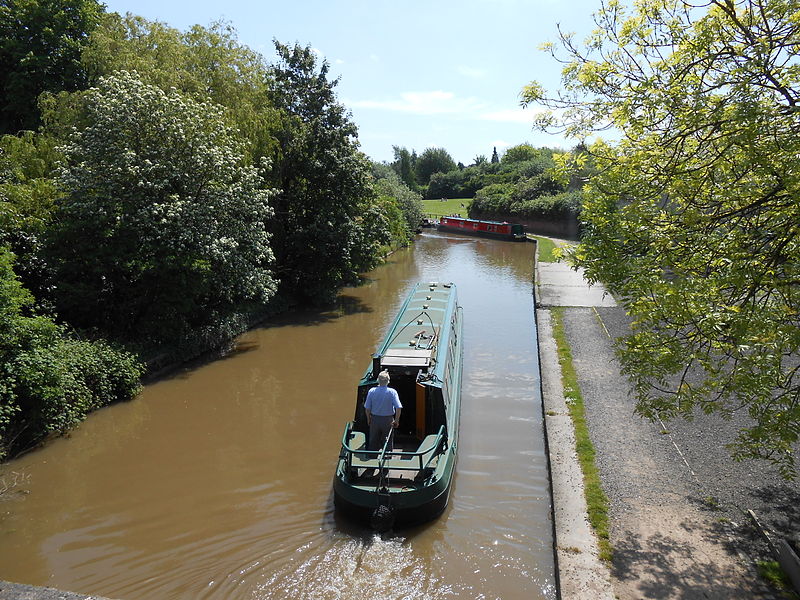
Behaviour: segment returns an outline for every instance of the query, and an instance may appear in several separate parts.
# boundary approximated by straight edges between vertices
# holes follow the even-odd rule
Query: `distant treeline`
[[[371,163],[358,149],[357,130],[337,98],[327,63],[319,61],[310,47],[275,45],[277,57],[273,63],[237,41],[235,30],[222,22],[184,32],[136,16],[108,13],[97,0],[28,0],[0,5],[0,237],[0,459],[29,447],[48,435],[65,431],[95,407],[134,396],[144,369],[140,359],[178,360],[225,343],[259,317],[294,304],[328,302],[340,286],[357,280],[357,274],[375,266],[390,249],[409,243],[422,217],[421,195],[405,186],[388,166]]]
[[[592,161],[585,149],[579,146],[568,153],[549,148],[536,148],[528,144],[521,144],[510,148],[500,157],[495,148],[490,159],[480,155],[468,166],[455,162],[444,148],[428,148],[420,155],[401,147],[394,146],[395,159],[391,165],[400,179],[411,189],[419,191],[426,199],[449,198],[474,198],[469,213],[471,217],[498,216],[520,219],[542,219],[556,222],[578,218],[581,209],[580,190],[592,171]]]

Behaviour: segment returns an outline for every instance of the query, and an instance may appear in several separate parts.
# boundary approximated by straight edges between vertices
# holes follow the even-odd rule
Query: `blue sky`
[[[532,130],[532,109],[519,108],[519,93],[533,78],[552,90],[558,86],[561,66],[538,47],[544,42],[557,40],[557,23],[583,40],[593,26],[591,16],[601,0],[408,0],[399,3],[376,0],[213,1],[205,0],[104,0],[109,11],[130,12],[184,30],[195,24],[205,25],[223,18],[237,29],[240,41],[272,60],[274,56],[272,40],[309,45],[330,63],[332,75],[340,77],[337,98],[351,110],[353,120],[358,126],[361,149],[374,160],[391,161],[393,144],[420,152],[429,147],[444,147],[457,160],[469,165],[477,155],[490,156],[495,145],[501,154],[506,147],[524,142],[566,148],[575,143]]]

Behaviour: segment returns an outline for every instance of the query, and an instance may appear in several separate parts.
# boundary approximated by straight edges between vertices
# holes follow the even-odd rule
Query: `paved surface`
[[[557,545],[563,598],[674,599],[769,599],[782,597],[762,582],[752,567],[756,559],[769,557],[767,548],[744,514],[752,508],[770,530],[796,536],[800,527],[800,486],[782,481],[765,463],[734,463],[724,447],[748,416],[737,414],[731,422],[701,414],[692,422],[651,423],[635,415],[629,384],[620,373],[612,341],[629,330],[629,320],[622,308],[615,307],[600,287],[590,287],[565,265],[539,264],[538,269],[537,312],[547,432],[552,464]],[[615,551],[612,565],[605,565],[596,560],[596,549],[584,515],[582,481],[574,457],[571,423],[565,413],[558,365],[550,328],[551,306],[564,306],[565,327],[586,408],[587,419],[605,492],[610,499],[611,541]]]
[[[558,263],[537,263],[537,301],[542,306],[599,307],[608,306],[616,306],[616,302],[601,284],[589,285],[583,277],[584,269],[574,270],[565,263]]]

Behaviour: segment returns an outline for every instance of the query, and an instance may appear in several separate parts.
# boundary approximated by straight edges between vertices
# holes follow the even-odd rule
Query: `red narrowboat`
[[[504,222],[477,220],[455,217],[441,217],[438,227],[439,231],[447,231],[515,241],[525,241],[526,237],[521,224],[516,224]]]

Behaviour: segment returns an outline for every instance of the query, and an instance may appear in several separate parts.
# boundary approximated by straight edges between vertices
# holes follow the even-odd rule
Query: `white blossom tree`
[[[265,303],[274,293],[275,285],[270,266],[273,258],[265,223],[272,213],[268,201],[274,191],[266,189],[257,167],[244,164],[241,142],[225,123],[220,106],[188,99],[174,90],[167,92],[142,82],[136,74],[123,71],[105,78],[86,97],[87,126],[75,133],[63,149],[66,158],[58,176],[66,195],[59,208],[50,247],[56,275],[59,310],[74,326],[97,327],[118,339],[157,342],[186,334],[249,302]]]

